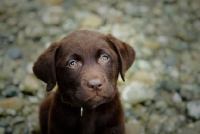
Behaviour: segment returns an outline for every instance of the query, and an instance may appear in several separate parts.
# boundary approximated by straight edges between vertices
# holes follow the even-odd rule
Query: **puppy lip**
[[[87,100],[86,102],[93,101],[97,102],[106,98],[106,97],[98,95],[96,95],[92,97]]]

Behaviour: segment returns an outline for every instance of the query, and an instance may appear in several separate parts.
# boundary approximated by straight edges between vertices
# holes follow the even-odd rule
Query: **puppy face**
[[[57,82],[60,95],[61,99],[64,103],[68,103],[74,106],[96,106],[111,100],[114,96],[117,89],[116,84],[119,72],[124,80],[124,72],[130,67],[133,62],[135,56],[135,52],[130,46],[123,42],[110,35],[104,35],[100,33],[92,31],[85,30],[81,30],[70,34],[57,43],[52,44],[39,58],[36,62],[33,69],[37,77],[47,83],[47,90],[53,88]],[[41,71],[42,67],[46,69],[46,71]]]

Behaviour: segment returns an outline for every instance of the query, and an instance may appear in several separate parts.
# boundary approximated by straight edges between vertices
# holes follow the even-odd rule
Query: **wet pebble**
[[[188,114],[190,117],[195,119],[196,120],[200,119],[200,101],[198,100],[196,101],[191,101],[187,103],[187,108]]]
[[[9,86],[5,89],[2,91],[2,95],[6,97],[11,97],[19,95],[18,94],[18,88],[16,86],[12,85]]]
[[[15,60],[21,58],[22,56],[22,54],[20,48],[16,47],[12,47],[8,49],[7,48],[6,54],[11,58]]]

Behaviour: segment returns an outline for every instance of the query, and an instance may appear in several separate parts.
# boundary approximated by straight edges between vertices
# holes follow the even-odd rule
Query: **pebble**
[[[161,89],[163,89],[170,92],[179,91],[180,89],[180,85],[177,81],[173,80],[165,80],[163,81],[162,81],[161,85]]]
[[[188,114],[190,117],[195,119],[196,120],[200,119],[200,101],[198,100],[196,101],[191,101],[187,103],[187,108]]]
[[[146,41],[145,43],[144,41],[144,46],[149,48],[154,51],[156,51],[160,49],[161,48],[161,44],[159,42],[155,41]]]
[[[11,123],[10,121],[10,125],[15,125],[21,123],[25,121],[25,118],[22,116],[19,116],[15,117],[12,121]]]
[[[173,66],[177,64],[178,62],[178,61],[177,57],[170,55],[172,56],[168,56],[163,59],[163,63],[167,65],[168,66]]]
[[[24,100],[22,98],[16,97],[12,97],[10,98],[4,99],[0,101],[0,107],[4,108],[5,109],[10,109],[18,111],[21,110],[21,109],[24,105]]]
[[[151,64],[146,60],[144,60],[140,59],[142,60],[137,60],[137,62],[135,64],[137,65],[138,69],[146,71],[148,71],[152,70]]]
[[[133,121],[129,121],[129,122],[125,124],[126,133],[129,134],[139,134],[143,133],[144,129],[143,125],[139,122],[134,120]]]
[[[48,5],[58,5],[64,2],[64,0],[42,0],[42,2]]]
[[[147,133],[150,133],[159,134],[162,129],[162,123],[167,119],[164,117],[161,118],[159,115],[153,114],[150,116],[150,119],[147,126]]]
[[[176,92],[175,92],[172,98],[174,103],[178,104],[182,103],[182,99],[180,95]]]
[[[103,24],[103,20],[98,16],[94,15],[90,16],[89,16],[83,19],[81,23],[82,26],[88,28],[95,28],[99,27]]]
[[[150,100],[154,98],[155,96],[155,91],[151,90],[152,89],[147,89],[144,85],[137,82],[134,82],[132,83],[125,88],[122,93],[122,99],[126,102],[130,103],[131,104],[135,104],[147,101],[148,100]]]
[[[0,134],[4,134],[5,132],[5,128],[4,127],[0,127]]]
[[[49,25],[57,25],[61,24],[61,22],[64,12],[63,8],[60,6],[51,6],[47,8],[44,13],[42,17],[42,20],[44,24]]]
[[[35,20],[31,22],[30,22],[28,26],[26,26],[25,31],[25,35],[30,38],[39,38],[45,35],[45,32],[44,27],[41,23],[41,22]]]
[[[199,134],[200,130],[200,126],[199,128],[200,125],[200,121],[199,121],[192,123],[183,128],[182,127],[181,133],[184,134]]]
[[[39,80],[35,78],[35,77],[31,75],[27,75],[24,80],[23,84],[24,90],[24,92],[31,93],[35,93],[40,87]]]
[[[134,80],[132,81],[137,81],[142,83],[145,84],[149,85],[153,85],[154,81],[153,78],[150,73],[149,73],[145,71],[139,71],[135,72],[135,73],[132,78]]]
[[[12,85],[9,86],[5,89],[2,91],[2,95],[6,97],[10,97],[17,96],[18,95],[17,88],[16,86]]]
[[[14,60],[19,59],[23,56],[22,55],[20,48],[16,47],[12,47],[8,49],[7,48],[6,54],[11,58]]]

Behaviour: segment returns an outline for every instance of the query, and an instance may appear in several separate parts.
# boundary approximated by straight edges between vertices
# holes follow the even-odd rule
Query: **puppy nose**
[[[103,84],[102,83],[100,79],[92,79],[88,81],[87,85],[90,89],[95,90],[100,90],[101,89]]]

